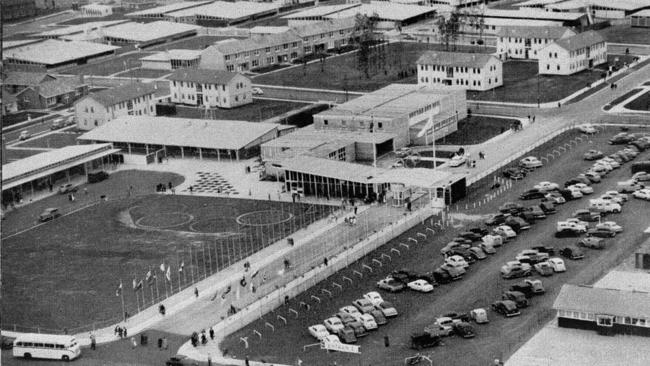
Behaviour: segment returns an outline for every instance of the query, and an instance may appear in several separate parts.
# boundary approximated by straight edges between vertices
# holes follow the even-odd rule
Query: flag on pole
[[[181,262],[181,263],[178,271],[181,272],[183,272],[184,268],[184,261]]]
[[[116,296],[119,297],[121,295],[123,287],[122,282],[120,279],[120,283],[116,290]]]
[[[141,290],[143,286],[143,282],[141,279],[138,283],[135,278],[133,281],[133,290],[136,291]]]
[[[166,271],[165,275],[166,279],[170,282],[171,282],[171,267],[169,266],[168,265]]]
[[[161,262],[160,268],[161,272],[163,272],[164,274],[165,270],[165,266],[164,261],[162,264]]]

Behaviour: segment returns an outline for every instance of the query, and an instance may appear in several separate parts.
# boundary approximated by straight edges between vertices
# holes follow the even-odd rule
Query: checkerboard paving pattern
[[[192,184],[193,192],[200,193],[208,193],[232,195],[238,195],[239,193],[229,182],[218,173],[214,172],[209,172],[199,171],[194,183]],[[184,192],[189,192],[189,186],[182,191]]]

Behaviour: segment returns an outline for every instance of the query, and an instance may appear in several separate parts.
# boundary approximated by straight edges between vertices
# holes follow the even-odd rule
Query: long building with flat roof
[[[271,3],[263,3],[242,1],[236,2],[215,1],[215,2],[171,12],[165,14],[164,18],[172,21],[207,26],[223,26],[240,23],[248,20],[252,20],[264,16],[274,14],[278,12],[278,5]]]
[[[372,2],[368,4],[364,3],[357,7],[354,7],[324,16],[327,19],[331,19],[355,17],[358,13],[369,17],[374,17],[376,21],[376,27],[379,29],[392,29],[416,23],[435,16],[437,9],[433,7],[429,6],[410,5],[385,2]]]
[[[102,30],[103,40],[112,44],[135,44],[141,48],[196,35],[197,31],[202,27],[188,24],[182,24],[165,21],[156,21],[149,23],[139,23],[131,22],[121,24]]]
[[[107,56],[113,55],[119,47],[97,43],[76,41],[70,42],[51,39],[40,42],[24,45],[3,51],[3,61],[9,64],[23,64],[40,65],[50,69],[86,63],[90,60]]]
[[[35,35],[36,37],[53,39],[60,38],[64,36],[71,36],[76,34],[85,33],[96,30],[101,29],[108,28],[112,26],[129,22],[129,20],[123,19],[124,20],[103,21],[91,22],[64,27],[50,30],[39,33]]]
[[[163,19],[167,13],[199,6],[207,4],[213,1],[182,1],[166,5],[151,8],[137,11],[125,14],[126,16],[132,18],[136,18]]]
[[[486,19],[492,18],[509,19],[536,20],[561,22],[563,26],[585,26],[589,24],[588,14],[576,12],[551,12],[540,9],[532,8],[521,8],[517,10],[487,8],[483,11],[476,14]]]

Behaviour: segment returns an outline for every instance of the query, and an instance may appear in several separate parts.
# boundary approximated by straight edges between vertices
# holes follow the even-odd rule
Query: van
[[[591,199],[589,202],[589,209],[595,211],[600,212],[611,213],[609,212],[617,213],[621,213],[621,208],[620,204],[613,202],[608,201],[610,200],[598,199]]]

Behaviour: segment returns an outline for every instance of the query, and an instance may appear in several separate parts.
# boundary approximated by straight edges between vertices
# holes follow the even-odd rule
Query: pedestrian
[[[534,124],[536,116],[534,115],[533,114],[533,119],[532,121]]]
[[[213,329],[211,326],[209,330],[209,335],[211,340],[215,340],[214,339],[215,334]]]
[[[561,108],[561,102],[558,101],[558,108]]]
[[[162,338],[158,338],[158,341],[157,342],[159,350],[161,350],[163,345],[163,341]]]
[[[74,194],[71,194],[71,201],[74,202],[75,201],[75,197]]]
[[[131,342],[133,350],[134,349],[137,347],[137,342],[135,338],[136,337],[131,337]]]
[[[126,338],[127,338],[127,331],[126,327],[122,327],[124,328],[121,328],[123,332],[123,337]]]
[[[120,330],[120,329],[119,325],[116,325],[115,329],[114,327],[114,335],[118,335],[118,333]]]
[[[171,190],[173,186],[172,187],[172,183],[170,180],[168,183],[168,188]]]
[[[71,201],[72,201],[72,194],[68,194],[68,200]]]
[[[49,191],[52,192],[53,190],[53,185],[51,182],[47,185],[49,185]]]
[[[210,353],[208,353],[207,361],[208,365],[208,366],[212,366],[212,361]]]
[[[88,191],[86,187],[85,186],[83,190],[85,195],[88,195]]]
[[[164,316],[166,312],[165,306],[162,303],[159,307],[159,310],[160,314]]]
[[[95,350],[96,348],[96,339],[94,334],[92,333],[90,333],[90,344],[91,350]]]
[[[193,186],[191,185],[190,184],[189,189],[189,190],[192,195],[193,191]]]
[[[118,326],[117,329],[118,334],[119,338],[123,338],[124,336],[124,332],[122,328]]]
[[[206,345],[207,343],[207,338],[205,334],[206,333],[202,333],[201,338],[201,343],[202,345]]]
[[[328,266],[328,259],[326,256],[324,259],[324,265],[327,266]]]
[[[292,202],[295,203],[296,203],[296,194],[294,193],[292,193]]]
[[[358,215],[357,214],[358,207],[356,206],[354,206],[354,215]]]
[[[247,355],[245,358],[245,366],[250,366],[249,359]]]
[[[199,292],[197,287],[195,287],[194,292],[194,293],[197,299],[199,296]]]

